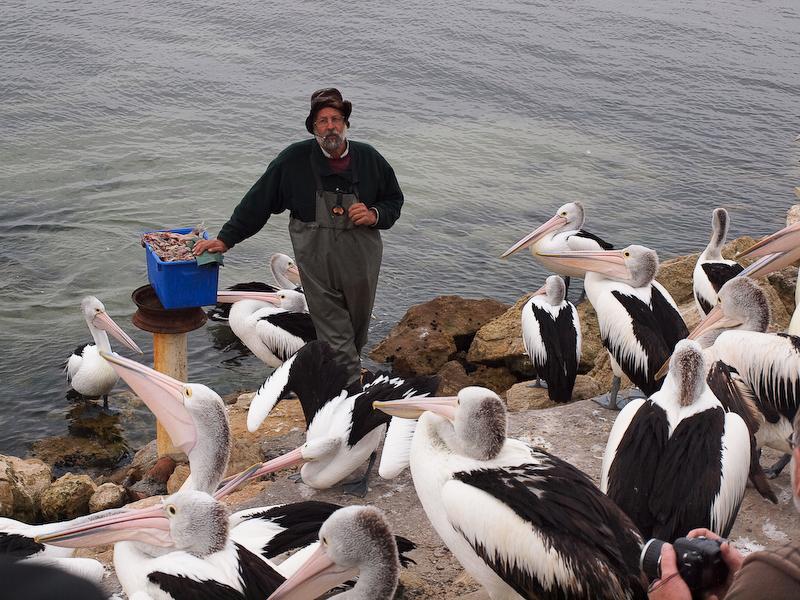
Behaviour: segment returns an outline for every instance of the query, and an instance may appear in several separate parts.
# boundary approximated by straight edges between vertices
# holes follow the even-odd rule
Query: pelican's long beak
[[[243,291],[217,291],[217,303],[233,303],[244,300],[255,300],[270,303],[276,306],[280,306],[281,300],[279,296],[275,293],[269,292]]]
[[[110,354],[101,351],[101,355],[109,362],[118,374],[147,406],[165,428],[175,446],[187,454],[193,449],[197,441],[197,431],[192,417],[184,405],[185,395],[191,396],[192,390],[187,384],[135,361],[120,356],[114,353]]]
[[[442,397],[436,397],[418,396],[406,399],[387,401],[377,401],[373,402],[373,408],[380,410],[385,413],[395,417],[410,419],[417,419],[424,411],[429,411],[445,417],[452,421],[455,419],[456,408],[458,405],[458,396]]]
[[[793,264],[800,259],[800,223],[795,223],[761,240],[748,249],[738,254],[736,258],[747,257],[759,257],[756,261],[746,268],[737,276],[748,276],[752,278],[759,278]]]
[[[546,294],[546,285],[540,288],[533,293],[533,296],[544,295]]]
[[[715,329],[723,329],[737,327],[742,324],[741,320],[737,320],[725,315],[719,302],[712,309],[696,326],[689,334],[686,339],[695,340],[699,338],[706,333]]]
[[[258,465],[254,465],[243,471],[233,476],[226,478],[222,483],[222,487],[214,494],[217,499],[232,492],[235,489],[249,480],[306,462],[309,458],[304,454],[305,444],[289,452],[271,460]]]
[[[761,257],[775,253],[785,253],[794,251],[800,249],[800,222],[788,226],[764,238],[746,250],[735,255],[737,259],[747,256],[754,257]]]
[[[298,286],[301,285],[301,279],[299,269],[294,263],[292,266],[288,267],[286,273],[286,277],[293,283]]]
[[[306,600],[310,598],[316,598],[333,588],[350,579],[354,578],[358,573],[358,569],[340,566],[333,562],[328,555],[325,544],[321,544],[298,570],[269,596],[269,600]]]
[[[626,264],[626,250],[576,250],[555,253],[536,253],[540,256],[547,257],[554,261],[570,267],[585,271],[598,273],[619,280],[629,280],[632,276]]]
[[[164,505],[160,503],[147,508],[130,510],[107,517],[86,521],[60,529],[56,525],[52,533],[36,536],[36,542],[69,548],[79,548],[110,544],[120,541],[139,541],[162,547],[169,547],[174,545],[170,532],[170,522],[165,513]]]
[[[128,336],[105,311],[101,311],[96,314],[92,321],[92,325],[98,329],[105,331],[110,334],[130,349],[141,354],[143,353],[133,339]]]
[[[535,243],[546,235],[551,232],[556,231],[562,227],[567,223],[567,219],[559,215],[556,215],[514,244],[501,255],[501,258],[505,258],[516,252],[529,246]]]

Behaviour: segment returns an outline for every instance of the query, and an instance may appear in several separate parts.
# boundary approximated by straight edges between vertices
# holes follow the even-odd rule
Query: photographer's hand
[[[692,600],[691,592],[686,584],[679,574],[677,566],[677,558],[674,550],[671,544],[666,543],[662,546],[660,564],[661,574],[661,578],[653,582],[648,591],[648,600]]]
[[[729,572],[725,582],[721,585],[708,591],[706,597],[707,600],[723,600],[727,593],[733,581],[734,576],[741,568],[745,557],[727,541],[723,541],[720,547],[720,552],[723,560],[728,567]],[[711,531],[703,528],[691,530],[686,536],[690,538],[705,537],[709,539],[720,540],[724,539]]]

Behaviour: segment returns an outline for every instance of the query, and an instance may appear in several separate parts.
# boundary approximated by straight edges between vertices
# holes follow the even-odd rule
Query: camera
[[[728,574],[728,568],[722,557],[720,547],[722,542],[703,537],[693,538],[682,537],[677,539],[672,543],[677,557],[677,566],[680,575],[692,592],[704,591],[724,582]],[[667,542],[656,539],[650,539],[643,548],[640,558],[640,567],[651,582],[661,577],[660,559],[662,546]]]

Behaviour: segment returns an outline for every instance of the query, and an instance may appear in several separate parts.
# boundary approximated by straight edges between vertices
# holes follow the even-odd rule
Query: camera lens
[[[640,567],[647,577],[650,582],[660,578],[660,564],[661,548],[667,542],[653,538],[649,540],[643,547],[640,557]]]

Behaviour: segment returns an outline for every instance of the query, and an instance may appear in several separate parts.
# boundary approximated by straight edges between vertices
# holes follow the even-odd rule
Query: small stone
[[[154,482],[166,484],[176,467],[176,461],[168,456],[161,456],[150,470],[144,477]]]
[[[167,493],[170,494],[177,492],[189,476],[190,472],[190,467],[186,464],[178,464],[169,478],[167,482]]]
[[[104,510],[121,507],[125,504],[126,496],[126,490],[121,486],[109,482],[99,486],[89,500],[89,513],[95,513]]]

